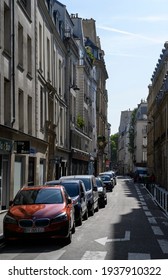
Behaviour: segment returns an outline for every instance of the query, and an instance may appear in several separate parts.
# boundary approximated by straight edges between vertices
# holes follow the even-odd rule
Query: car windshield
[[[78,183],[68,183],[70,182],[66,183],[67,182],[61,182],[61,185],[63,185],[67,192],[70,197],[74,197],[79,195],[79,188],[77,184]]]
[[[110,176],[106,175],[102,176],[101,177],[102,181],[111,181]]]
[[[96,183],[98,187],[102,187],[102,183],[101,179],[96,179]]]
[[[48,189],[44,188],[46,189],[37,189],[23,190],[19,192],[16,196],[14,200],[14,205],[22,205],[39,204],[59,204],[63,203],[63,199],[62,194],[60,189]]]
[[[83,182],[85,186],[86,191],[91,190],[91,184],[89,178],[80,178]]]

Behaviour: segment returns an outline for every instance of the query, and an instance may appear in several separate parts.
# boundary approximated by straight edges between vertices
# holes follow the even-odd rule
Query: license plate
[[[26,233],[37,233],[44,232],[44,228],[40,227],[38,228],[25,228],[24,231]]]

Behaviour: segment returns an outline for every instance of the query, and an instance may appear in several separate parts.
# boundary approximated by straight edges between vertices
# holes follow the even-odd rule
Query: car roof
[[[96,176],[93,175],[71,175],[67,176],[64,176],[60,177],[59,181],[60,180],[66,179],[66,181],[69,177],[69,179],[74,178],[74,179],[77,178],[75,179],[82,178],[92,178]]]
[[[48,185],[54,184],[52,185],[56,184],[60,184],[61,186],[61,183],[82,183],[83,185],[83,181],[78,179],[72,179],[74,180],[70,179],[63,179],[65,178],[58,180],[54,180],[45,182],[45,185],[50,184]]]
[[[35,189],[33,190],[38,189],[43,189],[47,188],[45,189],[52,188],[63,189],[63,186],[61,185],[38,185],[36,186],[25,186],[20,189],[23,190],[31,190]]]

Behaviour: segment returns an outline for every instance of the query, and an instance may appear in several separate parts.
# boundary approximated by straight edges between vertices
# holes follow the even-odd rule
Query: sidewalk
[[[7,211],[1,211],[0,214],[0,243],[3,239],[3,219]]]

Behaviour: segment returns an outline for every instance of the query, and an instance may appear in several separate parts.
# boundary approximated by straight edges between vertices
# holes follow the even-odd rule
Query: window
[[[30,18],[31,16],[31,1],[29,0],[20,0],[21,7],[23,8],[24,12],[26,12],[26,13]]]
[[[60,108],[60,145],[63,145],[64,129],[64,125],[63,112],[63,108]]]
[[[5,125],[8,125],[9,127],[11,120],[11,94],[10,89],[11,91],[11,86],[10,81],[9,81],[5,79],[4,80],[4,121]]]
[[[47,79],[50,80],[50,42],[48,38],[47,39]]]
[[[23,95],[23,91],[19,89],[18,98],[18,106],[19,104],[18,111],[18,118],[19,126],[19,130],[23,131],[24,129],[24,108]]]
[[[42,27],[40,23],[39,25],[39,68],[41,72],[42,70]]]
[[[44,129],[45,115],[45,100],[44,89],[41,85],[40,90],[40,129],[42,130]]]
[[[5,29],[4,36],[4,50],[8,52],[10,55],[11,51],[11,16],[10,14],[11,12],[8,6],[5,3],[4,8],[4,31]]]
[[[62,91],[62,64],[60,59],[59,61],[59,95],[61,95]]]
[[[27,108],[28,116],[28,133],[31,134],[32,134],[32,97],[28,96],[28,101],[27,105],[28,109]]]
[[[23,67],[23,28],[19,22],[18,27],[18,65],[22,67]]]
[[[30,74],[31,76],[32,72],[32,44],[31,39],[28,35],[27,38],[27,70],[28,74]]]

